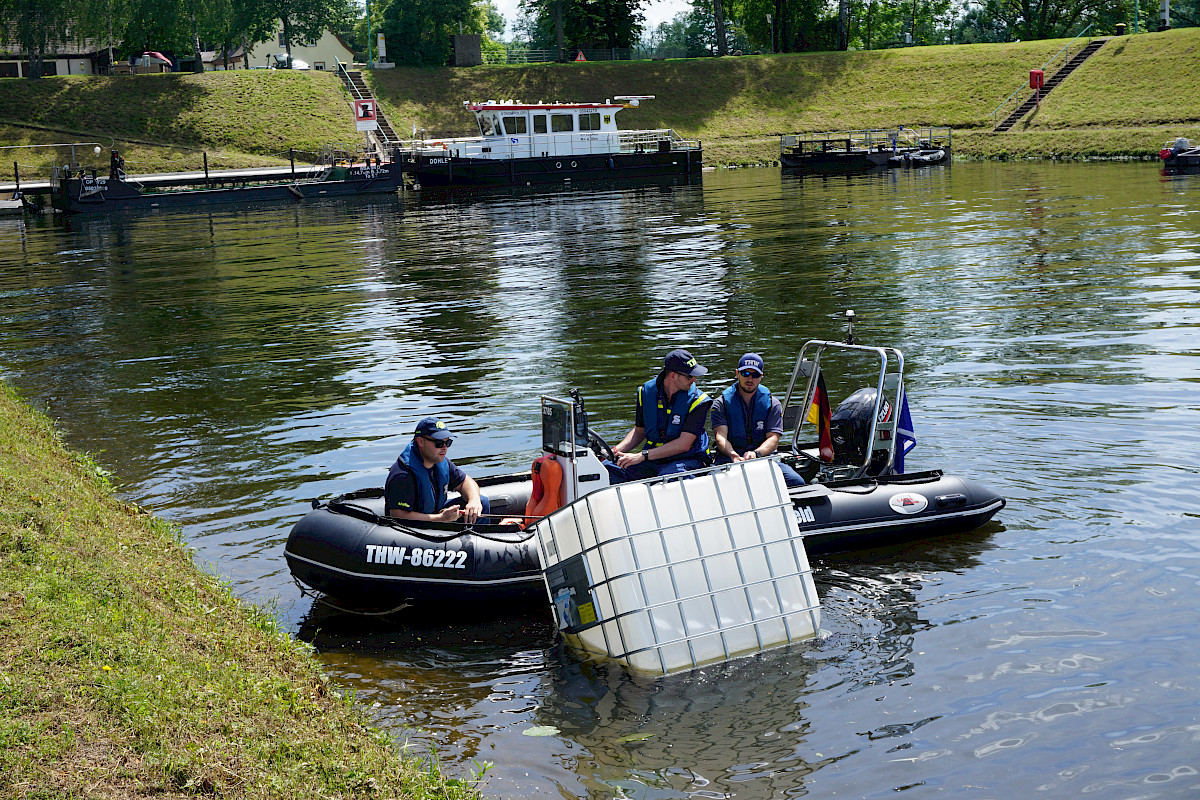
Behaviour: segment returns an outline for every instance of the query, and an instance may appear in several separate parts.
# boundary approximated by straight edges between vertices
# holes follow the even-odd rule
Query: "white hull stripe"
[[[1004,504],[1004,500],[997,500],[990,504],[978,509],[950,513],[944,512],[921,516],[899,516],[893,520],[880,520],[867,523],[838,525],[834,524],[819,528],[802,528],[801,533],[805,536],[827,532],[838,532],[874,528],[882,528],[902,526],[911,526],[919,523],[936,521],[968,516],[974,516],[1000,509]]]
[[[526,583],[542,583],[542,575],[532,576],[522,576],[481,580],[471,580],[436,578],[356,572],[332,566],[291,553],[285,549],[285,556],[333,572],[349,577],[365,579],[417,583],[426,583],[444,585],[479,586],[487,586]]]

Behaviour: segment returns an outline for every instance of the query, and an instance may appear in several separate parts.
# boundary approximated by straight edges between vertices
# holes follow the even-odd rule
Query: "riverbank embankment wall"
[[[240,798],[350,797],[465,798],[478,796],[467,782],[446,779],[428,765],[400,757],[389,736],[371,728],[362,712],[333,689],[307,648],[278,628],[272,615],[236,600],[218,578],[196,568],[175,527],[116,496],[105,472],[88,456],[70,452],[62,444],[50,420],[21,401],[6,384],[0,384],[0,633],[0,797],[177,797],[201,795]]]
[[[786,133],[899,126],[948,126],[954,129],[956,156],[980,158],[1057,157],[1076,158],[1152,157],[1167,139],[1182,135],[1200,139],[1200,27],[1112,38],[1030,114],[1007,133],[993,133],[995,107],[1067,44],[1076,51],[1086,40],[1064,40],[638,62],[597,62],[461,68],[403,68],[369,71],[366,76],[395,130],[403,135],[415,128],[436,137],[472,134],[473,117],[462,110],[463,100],[600,101],[619,95],[655,95],[655,100],[622,112],[622,127],[669,128],[704,142],[706,165],[770,163],[778,159],[778,135]],[[287,148],[358,140],[344,87],[334,74],[255,70],[197,75],[77,77],[0,81],[0,141],[6,144],[60,141],[67,131],[100,141],[120,142],[143,171],[152,171],[158,144],[172,169],[197,168],[200,150],[207,149],[219,166],[241,166],[254,161],[277,163]]]

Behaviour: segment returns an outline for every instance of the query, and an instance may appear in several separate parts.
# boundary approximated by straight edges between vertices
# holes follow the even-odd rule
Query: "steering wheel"
[[[599,458],[608,460],[614,463],[618,460],[611,446],[600,436],[596,432],[589,428],[588,431],[588,446]]]
[[[810,464],[815,464],[818,468],[824,464],[824,463],[819,456],[815,456],[801,449],[790,451],[789,454]]]

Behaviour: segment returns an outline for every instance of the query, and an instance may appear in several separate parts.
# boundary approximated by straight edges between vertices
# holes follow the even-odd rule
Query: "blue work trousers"
[[[697,457],[683,457],[678,459],[659,461],[643,461],[629,468],[621,468],[614,463],[606,460],[602,462],[610,474],[611,483],[620,483],[645,479],[660,476],[671,475],[700,469],[707,465]]]

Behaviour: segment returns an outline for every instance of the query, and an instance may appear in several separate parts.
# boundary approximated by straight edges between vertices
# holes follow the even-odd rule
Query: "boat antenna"
[[[853,328],[855,316],[855,312],[848,308],[845,312],[845,316],[847,324],[847,337],[846,344],[853,345],[854,343]]]

